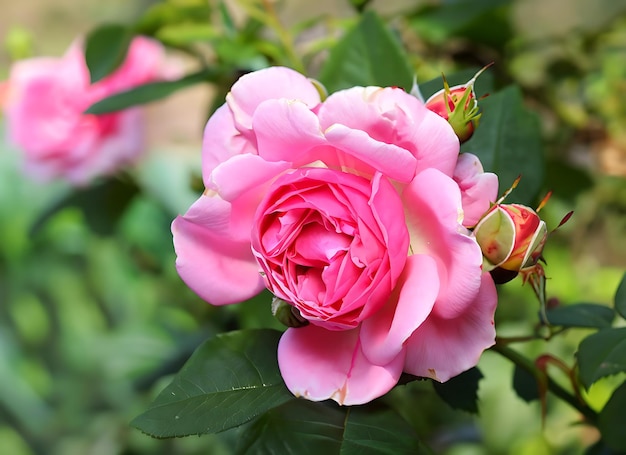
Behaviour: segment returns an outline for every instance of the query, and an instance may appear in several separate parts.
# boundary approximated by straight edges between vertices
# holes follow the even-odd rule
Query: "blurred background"
[[[129,421],[143,411],[200,342],[212,334],[239,327],[275,326],[267,297],[232,308],[212,308],[192,293],[177,277],[169,225],[176,214],[184,212],[197,196],[202,130],[214,101],[220,104],[228,85],[201,85],[182,90],[171,97],[148,106],[150,153],[134,174],[142,190],[112,208],[97,198],[89,202],[94,213],[112,213],[111,218],[93,216],[81,206],[58,206],[71,191],[62,181],[38,186],[20,173],[19,152],[4,139],[4,128],[0,122],[0,430],[0,454],[230,454],[236,432],[171,440],[154,440],[129,426]],[[546,248],[548,293],[554,304],[593,302],[610,305],[626,263],[626,0],[532,0],[378,1],[370,3],[394,28],[408,51],[419,81],[427,81],[446,73],[495,61],[492,71],[498,84],[517,83],[522,87],[527,105],[540,115],[546,158],[545,192],[551,188],[555,194],[542,213],[551,228],[571,209],[575,217],[552,236]],[[511,389],[512,364],[488,351],[478,365],[486,374],[480,388],[480,418],[452,410],[435,396],[429,384],[415,383],[396,389],[388,399],[400,403],[410,396],[405,414],[425,441],[444,454],[577,454],[599,437],[593,431],[574,425],[578,415],[563,403],[549,399],[545,424],[537,401],[525,403]],[[77,36],[104,22],[132,23],[157,2],[148,0],[0,0],[0,80],[7,79],[12,61],[38,55],[60,56]],[[319,0],[315,2],[284,0],[271,3],[287,28],[316,19],[296,41],[298,51],[318,55],[304,60],[309,75],[314,77],[325,50],[358,15],[349,1]],[[501,287],[496,323],[499,335],[515,336],[533,333],[539,307],[531,290],[517,279]],[[579,329],[557,339],[524,344],[518,348],[532,358],[549,351],[571,365],[576,345],[588,333]],[[601,380],[588,391],[591,402],[599,410],[623,376]],[[234,17],[244,22],[251,0],[226,2]],[[261,52],[242,59],[245,70],[275,62]],[[276,41],[276,36],[266,30],[253,39]]]

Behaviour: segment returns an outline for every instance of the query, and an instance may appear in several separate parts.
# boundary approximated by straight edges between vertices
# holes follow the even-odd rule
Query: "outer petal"
[[[479,288],[482,262],[482,253],[477,243],[459,223],[461,216],[461,200],[459,188],[453,180],[435,169],[429,169],[419,174],[405,189],[403,194],[405,207],[407,207],[407,222],[411,238],[412,253],[421,253],[429,255],[437,260],[441,287],[438,299],[441,303],[435,306],[434,311],[441,317],[458,317],[474,299]]]
[[[134,162],[140,155],[144,149],[144,123],[143,110],[135,108],[112,114],[111,122],[115,124],[115,134],[101,137],[95,134],[85,134],[85,140],[81,141],[68,155],[68,161],[73,163],[66,170],[66,178],[75,185],[85,185],[98,175],[105,175],[113,173],[120,166]]]
[[[313,157],[308,153],[312,148],[325,145],[326,141],[321,131],[317,117],[303,102],[284,99],[278,100],[268,100],[259,105],[254,115],[253,122],[253,127],[257,141],[258,153],[265,159],[271,161],[283,161],[296,162],[300,165],[307,164],[318,159]]]
[[[464,153],[459,156],[454,172],[453,178],[459,186],[462,196],[462,203],[464,214],[463,225],[467,227],[474,226],[489,209],[491,203],[496,201],[498,193],[498,176],[492,173],[485,173],[479,158],[472,154],[468,153]]]
[[[377,365],[369,362],[362,352],[358,329],[346,331],[329,331],[312,324],[304,327],[287,329],[280,341],[278,349],[278,361],[282,376],[287,386],[293,394],[314,401],[332,399],[342,405],[354,405],[366,403],[385,394],[396,385],[401,373],[404,362],[404,352],[385,365]]]
[[[403,273],[387,305],[371,317],[363,322],[361,330],[362,349],[368,359],[377,364],[384,364],[389,362],[403,351],[405,342],[430,314],[439,292],[439,279],[437,273],[437,265],[434,259],[426,255],[413,255],[408,257]]]
[[[458,138],[452,128],[443,118],[428,110],[429,114],[427,114],[417,128],[413,132],[414,140],[419,144],[417,173],[428,168],[432,168],[437,169],[449,176],[451,176],[453,172],[459,150],[459,145]]]
[[[53,154],[61,155],[74,144],[71,139],[79,121],[81,113],[87,106],[85,99],[86,95],[86,82],[79,66],[62,59],[39,58],[18,62],[11,68],[6,108],[9,138],[24,150],[28,158],[37,159],[42,156],[46,157]]]
[[[211,183],[209,179],[213,169],[233,156],[248,153],[256,153],[256,149],[250,141],[244,137],[236,130],[231,112],[227,105],[223,105],[215,111],[207,123],[204,132],[202,148],[202,174],[205,187],[209,187]]]
[[[179,274],[188,286],[202,298],[215,305],[220,305],[240,302],[254,296],[265,287],[259,272],[259,268],[251,251],[250,240],[243,237],[236,238],[230,227],[231,205],[217,196],[211,197],[203,195],[193,204],[185,215],[177,217],[172,224],[172,230],[175,250],[177,255],[176,266]]]
[[[376,170],[388,177],[405,183],[410,181],[415,176],[416,161],[410,152],[394,144],[381,142],[371,138],[366,132],[355,129],[351,129],[339,124],[335,124],[327,129],[326,137],[330,143],[341,151],[358,159],[372,168],[368,171]],[[364,171],[363,167],[357,165],[356,171]]]
[[[335,124],[344,125],[350,129],[364,131],[374,140],[400,147],[410,152],[417,160],[417,173],[427,168],[439,169],[447,175],[452,175],[459,150],[458,139],[449,124],[443,119],[429,110],[415,97],[398,88],[355,87],[332,94],[320,108],[319,115],[322,128],[326,129]]]
[[[214,190],[224,199],[228,201],[233,201],[239,197],[244,193],[260,185],[264,184],[291,167],[291,163],[282,161],[272,162],[267,161],[256,155],[244,154],[235,156],[214,169],[208,187]]]
[[[271,67],[243,75],[235,84],[226,98],[227,103],[234,115],[235,123],[240,131],[245,132],[252,127],[252,117],[256,109],[263,101],[273,99],[281,99],[300,100],[308,106],[313,107],[320,103],[319,93],[312,83],[303,75],[293,70],[283,67]]]
[[[459,317],[452,319],[442,319],[433,314],[415,331],[407,343],[406,352],[406,361],[404,371],[414,375],[428,377],[443,382],[476,365],[482,352],[494,344],[495,340],[495,330],[493,318],[497,302],[497,295],[494,283],[488,272],[482,275],[480,290],[475,299]]]

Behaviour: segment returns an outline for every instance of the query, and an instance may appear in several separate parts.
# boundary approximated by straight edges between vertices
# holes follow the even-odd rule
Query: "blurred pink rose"
[[[63,178],[76,185],[84,185],[97,176],[113,173],[122,166],[132,162],[142,153],[144,146],[142,113],[139,107],[104,115],[87,115],[82,113],[92,104],[112,94],[164,77],[164,48],[155,41],[142,37],[136,37],[132,42],[124,62],[114,73],[94,84],[90,84],[89,73],[85,62],[81,43],[75,42],[62,58],[40,57],[17,62],[11,69],[5,103],[5,110],[10,140],[23,150],[25,171],[38,181],[47,181],[54,178]]]
[[[197,294],[214,305],[236,303],[254,296],[266,286],[277,296],[293,305],[310,324],[285,330],[278,348],[279,368],[288,388],[296,395],[312,400],[332,399],[345,405],[365,403],[390,391],[403,371],[444,381],[477,364],[480,354],[495,341],[493,319],[497,298],[491,275],[482,271],[482,252],[463,224],[462,191],[453,178],[459,152],[459,141],[447,121],[427,109],[420,100],[398,88],[356,87],[334,93],[322,102],[312,82],[290,69],[275,67],[246,75],[239,80],[206,126],[203,147],[203,176],[207,190],[184,216],[177,217],[172,226],[179,275]]]

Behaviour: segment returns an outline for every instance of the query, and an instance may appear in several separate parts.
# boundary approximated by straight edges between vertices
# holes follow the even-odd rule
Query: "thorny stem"
[[[580,389],[576,377],[574,370],[569,368],[563,361],[549,354],[544,354],[538,358],[535,362],[538,368],[545,372],[548,364],[552,364],[565,373],[570,381],[571,385],[576,397],[580,403],[584,401],[580,393]]]
[[[506,358],[510,360],[516,365],[522,368],[536,378],[543,376],[546,381],[548,390],[571,406],[582,414],[587,422],[595,426],[597,424],[598,414],[585,403],[558,384],[545,372],[538,369],[536,365],[530,360],[516,351],[500,343],[497,342],[491,349]]]

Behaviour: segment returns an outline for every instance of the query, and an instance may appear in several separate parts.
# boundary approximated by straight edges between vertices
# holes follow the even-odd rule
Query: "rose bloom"
[[[142,110],[138,107],[103,115],[84,114],[85,110],[94,103],[113,94],[162,78],[164,74],[164,49],[158,42],[142,37],[137,37],[131,43],[125,60],[115,72],[92,85],[84,58],[82,43],[76,41],[62,58],[39,57],[16,62],[11,69],[7,83],[4,105],[9,139],[23,151],[24,168],[27,174],[42,182],[57,178],[65,179],[75,185],[85,185],[96,176],[108,174],[137,159],[144,149]]]
[[[477,220],[497,192],[497,180],[478,185],[483,169],[459,159],[459,141],[449,124],[415,97],[398,88],[358,87],[336,92],[323,101],[315,87],[307,78],[287,68],[274,67],[245,75],[235,83],[225,102],[208,121],[204,134],[202,170],[206,191],[172,226],[179,275],[200,297],[215,305],[236,303],[254,296],[265,288],[295,308],[308,325],[286,329],[278,346],[278,363],[286,385],[296,395],[312,400],[332,399],[346,405],[366,403],[386,393],[397,383],[402,371],[442,382],[476,365],[482,352],[495,342],[493,317],[498,297],[490,274],[482,272],[482,251],[464,224],[464,188],[471,189],[466,215]]]

